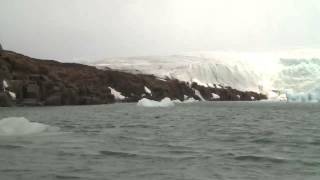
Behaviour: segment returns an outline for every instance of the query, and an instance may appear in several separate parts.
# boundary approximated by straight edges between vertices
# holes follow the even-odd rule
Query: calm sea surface
[[[13,108],[0,108],[0,120],[9,117],[23,117],[32,122],[37,122],[60,128],[53,131],[48,131],[20,136],[16,135],[0,136],[0,180],[18,179],[29,180],[63,179],[136,180],[235,180],[254,180],[258,179],[275,180],[297,180],[320,179],[320,104],[293,104],[260,102],[256,103],[242,102],[216,102],[212,103],[181,104],[168,108],[148,108],[138,107],[134,104],[122,104],[91,106],[39,107]],[[21,131],[25,128],[31,127],[21,127]]]

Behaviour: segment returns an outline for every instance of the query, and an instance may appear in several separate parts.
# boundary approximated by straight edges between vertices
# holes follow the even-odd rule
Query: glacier
[[[263,52],[246,52],[224,51],[203,52],[183,53],[179,55],[166,56],[140,57],[110,58],[98,61],[94,65],[99,68],[109,67],[115,69],[135,73],[140,73],[153,74],[161,78],[175,78],[183,81],[199,83],[199,85],[220,88],[229,87],[244,91],[252,91],[266,94],[271,101],[311,102],[320,102],[320,49],[294,49],[290,50]]]

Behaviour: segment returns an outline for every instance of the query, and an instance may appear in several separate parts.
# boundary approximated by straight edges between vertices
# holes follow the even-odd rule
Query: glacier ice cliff
[[[307,102],[320,102],[320,50],[316,49],[293,49],[295,50],[267,52],[209,52],[187,53],[181,55],[154,57],[142,57],[112,58],[103,60],[96,63],[97,67],[102,68],[106,66],[116,69],[136,73],[142,73],[153,74],[161,78],[165,77],[176,78],[183,81],[192,82],[196,82],[197,84],[209,87],[231,87],[239,90],[248,91],[252,91],[267,94],[270,100],[280,101]]]

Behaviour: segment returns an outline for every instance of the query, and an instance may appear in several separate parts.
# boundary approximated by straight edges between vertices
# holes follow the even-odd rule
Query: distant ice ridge
[[[121,70],[129,71],[135,73],[142,73],[153,74],[161,78],[167,77],[189,82],[196,82],[201,85],[206,86],[221,88],[228,86],[240,90],[247,90],[264,93],[273,101],[287,101],[320,102],[320,49],[293,49],[295,50],[266,52],[253,52],[249,53],[245,52],[209,52],[187,53],[181,55],[156,57],[111,58],[101,61],[96,64],[97,67],[108,67]]]
[[[9,117],[0,120],[0,136],[19,136],[35,134],[46,132],[57,131],[58,129],[57,127],[53,127],[45,124],[35,122],[31,122],[27,119],[23,117]]]

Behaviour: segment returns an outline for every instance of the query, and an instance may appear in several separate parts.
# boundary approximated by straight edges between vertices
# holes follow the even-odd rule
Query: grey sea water
[[[211,103],[180,104],[170,108],[146,108],[138,107],[134,104],[122,104],[90,106],[42,107],[10,108],[0,108],[0,119],[8,117],[24,117],[30,121],[37,122],[60,128],[60,131],[38,133],[30,135],[18,136],[0,136],[0,180],[23,179],[31,180],[62,179],[67,179],[146,180],[233,180],[278,179],[285,180],[320,179],[320,104],[303,104],[231,102],[216,102]]]

